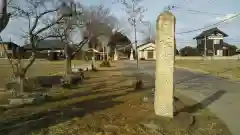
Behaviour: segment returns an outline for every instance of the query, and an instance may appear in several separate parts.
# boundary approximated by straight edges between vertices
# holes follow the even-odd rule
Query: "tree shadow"
[[[181,112],[195,113],[196,112],[199,110],[203,109],[207,107],[215,101],[219,99],[221,97],[227,92],[223,90],[220,90],[216,92],[210,96],[206,98],[200,102],[195,104],[191,106],[187,106],[183,108],[176,112],[176,115]]]
[[[48,96],[47,95],[46,100],[43,104],[42,102],[41,105],[47,104],[52,102],[56,102],[72,99],[82,97],[91,95],[102,94],[110,92],[113,92],[109,90],[110,91],[90,91],[78,92],[68,95],[55,96]],[[30,106],[36,106],[36,104],[22,104],[24,105],[20,105],[9,108],[10,109],[22,108]]]
[[[84,90],[84,91],[79,90],[78,92],[74,92],[71,94],[64,95],[58,96],[44,95],[46,100],[44,100],[46,101],[40,104],[42,105],[50,102],[54,102],[66,100],[74,98],[88,96],[90,95],[101,94],[116,91],[126,90],[128,91],[133,89],[131,85],[121,86],[116,88],[116,87],[101,91],[101,89],[106,88],[109,84],[109,86],[113,86],[119,83],[122,83],[127,80],[125,79],[123,81],[123,79],[118,81],[110,83],[107,84],[105,81],[96,83],[96,84],[88,86],[85,85],[83,88],[85,87],[89,87],[89,91]],[[19,105],[7,108],[10,109],[21,108],[29,106],[34,106],[37,104],[21,104],[23,105]],[[76,87],[80,89],[82,88],[80,87]],[[29,91],[28,93],[30,93]]]
[[[74,77],[73,75],[72,80],[73,84],[71,84],[65,87],[64,83],[63,82],[63,78],[65,78],[61,75],[47,76],[39,76],[33,77],[28,79],[27,82],[29,86],[28,86],[29,88],[27,89],[30,89],[29,92],[36,91],[40,91],[42,92],[47,91],[54,87],[60,87],[58,86],[68,89],[77,89],[79,84],[81,84],[83,81],[81,75],[81,73],[74,73]],[[85,80],[85,77],[84,78]]]
[[[62,84],[61,83],[61,79],[64,77],[60,75],[56,75],[54,76],[40,76],[32,77],[27,79],[27,86],[33,89],[32,90],[35,88],[36,89],[39,91],[39,89],[43,91],[45,90],[46,91],[54,86]]]
[[[82,117],[87,114],[113,107],[122,103],[124,103],[122,101],[118,101],[112,100],[115,98],[126,95],[134,91],[130,91],[122,94],[117,94],[108,96],[104,96],[93,99],[83,101],[71,104],[67,106],[58,108],[53,110],[50,110],[33,114],[31,114],[27,116],[20,117],[16,119],[10,119],[3,121],[0,122],[0,134],[8,135],[9,134],[28,134],[32,132],[42,130],[40,129],[46,128],[50,126],[70,120],[75,117]]]
[[[110,77],[107,79],[106,80],[102,80],[101,83],[99,80],[93,81],[90,82],[93,84],[95,84],[91,86],[92,90],[95,90],[104,88],[108,85],[114,86],[114,85],[125,82],[126,81],[128,80],[124,79],[119,79],[118,81],[108,84],[105,82],[110,79],[109,78],[112,78]]]
[[[192,80],[197,79],[208,77],[209,77],[209,74],[211,77],[215,77],[213,78],[217,80],[215,81],[224,80],[226,79],[221,77],[211,76],[211,74],[209,73],[200,73],[198,74],[194,74],[191,76],[180,80],[175,82],[175,84],[179,84],[187,82]]]

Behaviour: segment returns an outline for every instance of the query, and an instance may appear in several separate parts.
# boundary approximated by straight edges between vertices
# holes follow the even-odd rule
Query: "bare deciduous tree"
[[[134,31],[134,38],[135,52],[137,52],[137,27],[140,23],[141,24],[143,17],[143,13],[144,13],[146,9],[142,6],[140,5],[143,0],[116,0],[116,2],[121,4],[123,5],[128,16],[128,20],[131,26],[133,27]],[[139,62],[138,53],[135,53],[137,61],[137,72],[139,72]],[[137,85],[140,81],[141,84],[141,81],[137,75]]]
[[[68,81],[66,82],[71,83],[69,77],[72,73],[71,62],[72,60],[75,56],[89,40],[89,36],[87,35],[83,35],[82,37],[82,41],[74,45],[71,43],[73,43],[70,38],[73,33],[73,32],[75,29],[79,29],[81,30],[85,25],[82,20],[82,11],[78,12],[79,11],[75,11],[70,15],[72,16],[67,16],[62,19],[56,26],[51,28],[48,35],[51,35],[59,38],[64,44],[64,52],[66,64],[65,73],[65,81]],[[77,3],[70,3],[72,4],[68,6],[71,6],[67,12],[71,12],[77,8],[84,8],[78,4],[78,7],[76,7]],[[59,14],[63,14],[65,13],[61,13]],[[80,34],[79,37],[80,39]]]
[[[55,15],[55,14],[60,8],[60,6],[50,6],[48,5],[57,1],[51,0],[21,0],[21,2],[20,3],[12,4],[8,6],[13,10],[12,14],[16,17],[26,20],[27,20],[28,26],[24,34],[24,37],[28,39],[30,46],[31,44],[31,57],[27,60],[29,61],[22,61],[23,49],[22,47],[18,47],[16,53],[16,58],[7,57],[12,67],[13,71],[13,75],[17,80],[18,85],[19,83],[19,88],[16,93],[17,96],[19,96],[23,93],[25,88],[26,74],[28,70],[32,65],[36,59],[36,55],[39,42],[48,38],[57,37],[54,35],[49,35],[45,34],[48,30],[59,22],[64,16],[58,16],[57,18],[53,17],[48,23],[44,25],[41,23],[41,19],[45,17],[46,16],[50,16]],[[5,52],[7,53],[7,51],[5,48]],[[56,2],[55,5],[57,4]]]
[[[145,27],[145,29],[140,32],[144,35],[143,43],[144,42],[145,43],[150,42],[154,43],[155,41],[155,29],[153,29],[152,24],[150,22],[146,21],[142,21],[142,23]]]
[[[109,39],[110,39],[111,35],[112,35],[113,31],[118,29],[118,20],[112,14],[111,16],[110,10],[102,5],[97,5],[99,6],[92,6],[83,10],[84,20],[86,25],[85,30],[89,34],[91,38],[90,39],[89,48],[94,48],[98,50],[102,49],[103,47],[100,45],[98,44],[101,44],[101,41],[99,41],[99,37],[102,36],[103,38],[103,36],[107,37],[102,40]]]

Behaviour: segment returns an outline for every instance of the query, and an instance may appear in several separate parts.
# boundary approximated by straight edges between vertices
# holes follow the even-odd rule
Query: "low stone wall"
[[[214,57],[209,56],[205,57],[197,56],[192,56],[186,57],[188,56],[184,57],[180,56],[176,56],[176,60],[240,60],[240,56],[212,56]]]

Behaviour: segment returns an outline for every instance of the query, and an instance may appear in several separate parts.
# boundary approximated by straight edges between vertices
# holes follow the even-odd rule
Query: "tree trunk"
[[[17,92],[17,96],[19,96],[24,93],[24,85],[25,77],[21,76],[18,76],[18,78],[19,90]]]
[[[65,58],[66,56],[65,60],[66,64],[65,62],[66,66],[65,64],[66,68],[65,66],[65,72],[66,76],[67,76],[72,73],[71,64],[71,51],[68,44],[66,44],[65,47]]]
[[[70,56],[66,56],[66,61],[65,59],[66,63],[66,75],[68,75],[72,73],[71,62],[71,57]]]
[[[92,55],[92,65],[91,63],[92,69],[95,69],[95,52],[93,52]]]

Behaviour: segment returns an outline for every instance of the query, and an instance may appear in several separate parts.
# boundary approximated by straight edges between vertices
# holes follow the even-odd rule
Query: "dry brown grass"
[[[149,103],[144,103],[140,100],[149,91],[133,91],[132,85],[135,80],[135,76],[132,75],[132,71],[122,74],[124,73],[116,67],[102,69],[97,72],[87,72],[84,84],[75,89],[70,90],[60,89],[51,90],[49,94],[54,97],[47,103],[37,106],[28,106],[20,108],[16,108],[8,110],[0,114],[0,134],[8,134],[10,130],[12,134],[52,135],[139,135],[149,135],[153,134],[158,135],[186,135],[192,133],[195,135],[216,135],[214,134],[223,135],[230,135],[228,130],[221,120],[216,117],[207,110],[206,109],[196,112],[200,119],[200,126],[196,126],[192,132],[184,132],[177,128],[170,131],[164,131],[164,129],[158,130],[157,132],[143,127],[140,123],[147,119],[149,117],[154,116],[153,104]],[[144,78],[144,84],[145,88],[149,88],[153,87],[153,82],[150,78]]]
[[[64,61],[54,61],[40,60],[36,60],[36,61],[30,68],[27,73],[27,77],[43,76],[56,74],[60,72],[63,72],[65,67],[64,65]],[[1,79],[0,84],[0,88],[4,88],[6,84],[10,79],[12,75],[12,69],[8,61],[4,59],[0,59],[0,77]],[[83,63],[87,63],[85,61],[75,60],[74,59],[72,63],[78,65]]]
[[[181,67],[187,68],[191,70],[203,72],[209,73],[214,75],[226,77],[234,79],[240,78],[240,61],[238,60],[177,60],[176,62],[176,66]]]

